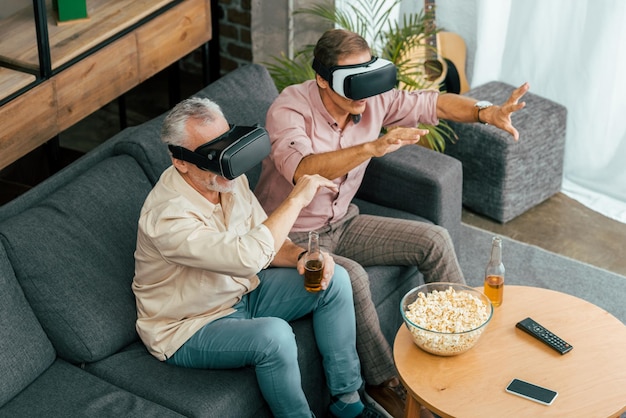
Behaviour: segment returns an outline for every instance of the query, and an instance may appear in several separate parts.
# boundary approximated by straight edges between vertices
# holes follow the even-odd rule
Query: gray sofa
[[[135,300],[130,287],[134,272],[134,252],[138,215],[144,199],[170,161],[165,148],[158,139],[162,116],[140,126],[128,128],[28,192],[0,208],[0,416],[93,417],[120,416],[261,417],[271,415],[261,395],[252,368],[229,370],[193,370],[167,365],[150,356],[135,332]],[[453,158],[415,146],[371,162],[358,202],[364,212],[426,220],[446,226],[456,240],[460,232],[462,175],[461,164]],[[278,93],[264,66],[249,65],[228,74],[196,94],[219,102],[230,122],[238,124],[263,124],[266,110]],[[399,303],[402,295],[422,281],[415,267],[369,267],[373,297],[386,336],[391,342],[401,322]],[[292,323],[297,338],[304,390],[315,413],[323,417],[329,400],[309,317]],[[257,183],[259,167],[248,173],[252,184]]]

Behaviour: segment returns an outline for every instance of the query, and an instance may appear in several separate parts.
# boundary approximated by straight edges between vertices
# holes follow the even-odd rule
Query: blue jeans
[[[349,275],[339,264],[327,290],[312,294],[304,289],[303,280],[295,268],[271,268],[259,272],[260,286],[234,306],[238,311],[208,324],[195,333],[167,362],[175,365],[193,368],[222,369],[254,366],[261,391],[275,417],[311,417],[311,412],[301,386],[301,378],[297,358],[297,348],[294,334],[288,322],[312,313],[314,331],[318,348],[322,356],[329,391],[334,395],[356,391],[362,384],[359,361],[356,350],[355,314]]]

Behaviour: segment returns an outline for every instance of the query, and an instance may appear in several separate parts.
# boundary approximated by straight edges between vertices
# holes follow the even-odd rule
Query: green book
[[[53,5],[54,9],[58,14],[58,20],[62,22],[80,19],[85,19],[88,17],[86,0],[53,0]]]

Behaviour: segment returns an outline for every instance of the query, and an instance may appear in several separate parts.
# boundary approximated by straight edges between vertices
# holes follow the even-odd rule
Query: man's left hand
[[[519,133],[512,123],[511,116],[514,112],[518,111],[525,107],[526,102],[518,102],[529,89],[529,83],[526,82],[512,92],[512,93],[505,103],[499,106],[495,105],[481,111],[480,115],[482,121],[495,126],[511,134],[516,142],[519,138]]]

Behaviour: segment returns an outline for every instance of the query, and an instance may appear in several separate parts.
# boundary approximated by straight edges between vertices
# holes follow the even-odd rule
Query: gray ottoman
[[[564,106],[529,92],[521,99],[526,102],[526,107],[512,116],[513,123],[520,133],[519,142],[514,141],[511,135],[492,126],[480,124],[464,124],[449,122],[458,136],[458,142],[446,146],[445,153],[460,160],[463,166],[463,204],[468,208],[502,223],[507,222],[560,191],[562,178],[567,112]],[[498,105],[504,103],[515,87],[501,82],[491,82],[470,90],[466,95],[481,100],[487,100]]]

